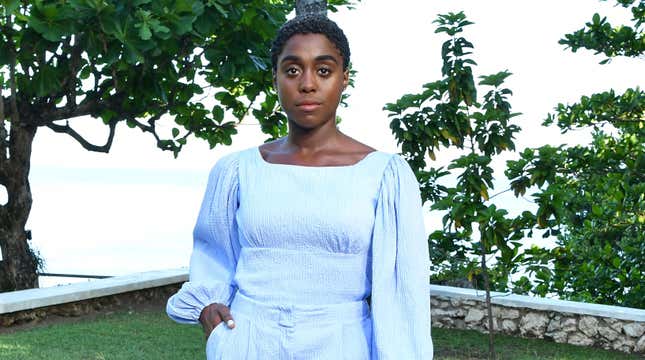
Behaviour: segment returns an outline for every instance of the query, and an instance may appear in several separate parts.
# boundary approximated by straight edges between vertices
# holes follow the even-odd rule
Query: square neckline
[[[341,165],[319,166],[301,165],[295,164],[273,163],[265,160],[260,150],[260,146],[256,146],[255,151],[256,155],[260,163],[262,163],[266,166],[285,167],[296,168],[319,169],[333,169],[354,168],[359,166],[367,161],[374,154],[380,151],[376,150],[370,152],[358,161],[355,163],[347,165]]]

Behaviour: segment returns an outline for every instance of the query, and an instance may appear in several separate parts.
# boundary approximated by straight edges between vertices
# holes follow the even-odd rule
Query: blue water
[[[38,251],[45,261],[45,272],[70,274],[121,275],[135,272],[173,268],[187,266],[192,244],[192,230],[207,178],[207,171],[181,171],[138,169],[91,169],[39,167],[31,172],[31,182],[34,201],[27,227],[32,233],[31,245]],[[81,279],[42,277],[41,287],[88,280]]]

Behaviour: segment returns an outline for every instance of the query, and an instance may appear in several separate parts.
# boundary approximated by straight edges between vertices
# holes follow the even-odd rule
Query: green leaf
[[[143,40],[149,40],[152,36],[152,32],[151,32],[149,27],[146,23],[142,23],[140,27],[139,28],[139,37]]]
[[[20,0],[2,0],[0,3],[4,9],[4,16],[7,16],[14,13],[20,6]]]
[[[173,127],[172,130],[172,135],[175,139],[178,136],[180,132],[179,129]]]
[[[89,65],[85,65],[81,70],[79,74],[79,78],[83,80],[88,79],[91,73],[91,66]]]
[[[482,80],[478,83],[481,85],[487,85],[495,87],[499,87],[505,80],[505,79],[511,75],[513,74],[508,71],[509,70],[505,70],[494,74],[481,76],[480,77]]]
[[[228,11],[225,9],[219,4],[215,1],[213,1],[212,4],[224,18],[228,18]]]
[[[105,109],[107,110],[102,111],[100,115],[104,123],[107,124],[117,115],[116,112],[113,111],[109,109]]]
[[[212,110],[213,118],[215,122],[220,123],[224,118],[224,110],[221,106],[217,105],[215,105]]]

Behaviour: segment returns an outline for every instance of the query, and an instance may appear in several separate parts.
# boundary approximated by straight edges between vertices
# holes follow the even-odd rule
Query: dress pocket
[[[252,357],[248,355],[251,348],[251,335],[250,331],[252,326],[250,319],[232,310],[231,313],[235,321],[235,326],[232,330],[223,321],[215,327],[211,333],[207,341],[206,348],[207,359],[211,360],[262,359],[265,357]]]
[[[206,343],[206,355],[209,360],[218,358],[218,353],[221,354],[221,349],[222,339],[226,334],[229,329],[224,321],[221,321],[210,333]]]
[[[343,325],[341,338],[342,344],[342,359],[347,360],[368,360],[370,359],[372,332],[372,320],[369,316],[359,321]]]

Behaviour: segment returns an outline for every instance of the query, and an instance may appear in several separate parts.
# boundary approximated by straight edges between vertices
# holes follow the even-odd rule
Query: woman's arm
[[[232,284],[239,251],[239,244],[237,238],[237,228],[235,222],[235,215],[238,205],[238,181],[237,174],[238,154],[231,154],[219,160],[211,171],[207,187],[193,234],[193,250],[190,261],[189,281],[183,284],[182,288],[168,300],[166,309],[169,317],[174,320],[181,323],[196,323],[201,319],[207,318],[205,328],[213,326],[218,320],[212,311],[216,309],[221,318],[228,316],[220,311],[228,311],[228,307],[236,290]],[[204,311],[207,306],[213,304],[219,304],[225,306],[227,310],[221,310],[219,306],[214,306]]]
[[[371,301],[373,328],[372,359],[432,359],[433,348],[431,338],[429,284],[429,258],[427,238],[424,227],[418,183],[408,164],[401,157],[394,155],[383,176],[377,207],[372,243],[372,290]]]

